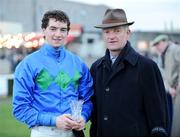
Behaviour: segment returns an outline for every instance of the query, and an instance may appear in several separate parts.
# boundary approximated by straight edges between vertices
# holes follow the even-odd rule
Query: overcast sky
[[[91,4],[101,4],[109,6],[113,8],[123,8],[126,12],[128,20],[129,21],[135,21],[135,24],[131,27],[133,30],[154,31],[162,31],[166,30],[171,31],[180,31],[180,0],[66,0],[69,1],[73,1]]]

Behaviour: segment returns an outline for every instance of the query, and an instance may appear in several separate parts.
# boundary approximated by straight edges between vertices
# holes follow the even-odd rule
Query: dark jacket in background
[[[108,50],[106,51],[106,55],[94,63],[91,68],[91,72],[94,80],[94,85],[95,93],[93,97],[94,109],[91,120],[92,124],[91,126],[90,133],[91,137],[117,137],[124,136],[122,137],[131,136],[142,137],[142,136],[146,137],[150,136],[154,134],[162,136],[165,136],[168,122],[167,106],[165,90],[162,78],[159,70],[156,64],[151,60],[144,57],[139,54],[131,47],[129,41],[116,60],[111,68],[111,63]]]

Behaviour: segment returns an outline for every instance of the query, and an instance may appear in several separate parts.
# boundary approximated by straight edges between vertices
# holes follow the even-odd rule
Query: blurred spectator
[[[172,132],[172,137],[180,137],[180,122],[179,118],[180,112],[180,46],[170,41],[168,36],[166,35],[158,35],[151,43],[151,45],[155,47],[160,54],[162,62],[162,67],[164,71],[164,80],[166,87],[167,90],[172,97],[174,102],[174,115],[173,113],[172,115],[171,102],[171,98],[168,98],[170,110],[171,110],[171,118],[172,116],[173,114]]]
[[[1,67],[0,65],[0,74],[2,74],[7,73],[5,74],[13,73],[15,69],[15,68],[20,61],[27,55],[35,51],[35,49],[36,51],[38,47],[36,48],[27,48],[23,45],[18,48],[13,47],[11,48],[4,48],[6,47],[0,48]],[[7,62],[3,65],[2,60],[3,62]],[[7,63],[8,62],[10,63]]]

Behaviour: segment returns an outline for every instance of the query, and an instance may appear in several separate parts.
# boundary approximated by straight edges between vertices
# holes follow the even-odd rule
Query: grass
[[[12,115],[12,110],[11,99],[9,98],[0,102],[0,137],[30,137],[30,131],[27,126],[21,123],[15,119]]]
[[[28,127],[24,124],[16,120],[12,115],[12,109],[11,98],[5,99],[1,99],[0,97],[0,137],[30,137],[30,129],[28,129]],[[87,123],[85,132],[85,136],[88,137],[89,137],[89,127],[90,123]]]

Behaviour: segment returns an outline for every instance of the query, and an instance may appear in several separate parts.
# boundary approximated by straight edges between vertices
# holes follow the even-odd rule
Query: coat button
[[[105,91],[108,92],[111,90],[108,88],[106,88]]]
[[[104,116],[104,121],[107,121],[108,120],[108,116]]]

